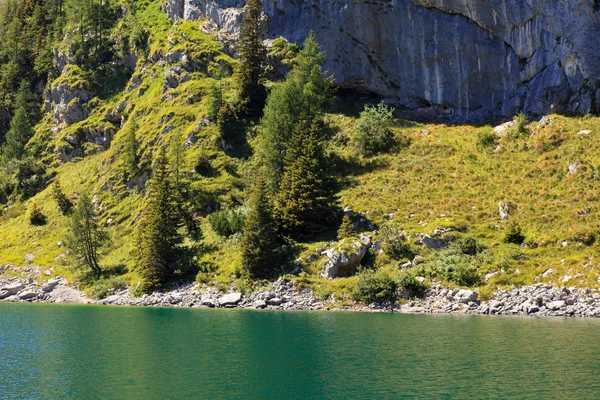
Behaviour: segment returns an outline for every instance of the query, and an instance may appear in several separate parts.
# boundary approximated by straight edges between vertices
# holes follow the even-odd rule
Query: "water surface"
[[[259,398],[264,399],[297,398],[307,399],[440,398],[597,398],[600,394],[600,321],[551,318],[379,314],[329,312],[296,312],[103,307],[99,306],[65,306],[37,304],[0,304],[0,399],[103,399],[107,398],[146,399],[186,398],[231,399]]]

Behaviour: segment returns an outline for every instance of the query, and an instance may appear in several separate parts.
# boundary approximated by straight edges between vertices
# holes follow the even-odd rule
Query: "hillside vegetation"
[[[598,236],[600,145],[600,117],[549,115],[539,122],[518,115],[513,123],[494,131],[493,124],[476,126],[418,122],[405,119],[406,113],[379,104],[379,99],[336,96],[328,75],[319,69],[318,45],[309,39],[304,49],[278,40],[262,57],[234,56],[196,22],[172,23],[161,10],[161,1],[90,2],[89,7],[106,7],[88,15],[87,2],[17,1],[0,2],[3,44],[0,56],[2,105],[0,112],[1,167],[0,264],[36,265],[49,272],[40,279],[60,274],[89,288],[124,281],[140,292],[194,279],[226,290],[232,285],[243,291],[281,275],[304,282],[322,296],[340,301],[374,301],[380,298],[360,295],[369,281],[383,294],[389,281],[416,294],[434,279],[450,286],[478,286],[483,294],[490,294],[498,287],[547,282],[557,285],[599,287]],[[56,183],[73,208],[88,194],[94,207],[94,220],[106,238],[97,252],[101,271],[94,277],[68,241],[73,231],[73,211],[59,208]],[[354,276],[327,279],[321,276],[325,249],[356,240],[366,232],[373,243]],[[166,265],[185,252],[187,261],[170,265],[166,278],[148,278],[148,267],[155,261],[149,243],[184,252],[166,259]],[[77,22],[90,20],[99,28],[95,46],[88,40],[76,41],[84,27]],[[242,66],[249,62],[275,66],[265,79],[250,76]],[[170,194],[159,203],[155,194],[167,189],[153,172],[165,163]],[[8,152],[14,132],[29,132],[18,153]],[[295,121],[283,118],[286,103],[295,105]],[[165,236],[170,229],[171,243],[149,230],[153,222]],[[110,10],[115,16],[110,22],[94,17]],[[25,112],[21,129],[17,124],[20,106]],[[42,27],[46,31],[29,34],[27,27]],[[19,43],[16,60],[9,43]],[[155,204],[171,204],[169,213]],[[31,66],[15,72],[14,64]],[[49,16],[44,25],[35,19]],[[170,220],[174,226],[159,225]]]

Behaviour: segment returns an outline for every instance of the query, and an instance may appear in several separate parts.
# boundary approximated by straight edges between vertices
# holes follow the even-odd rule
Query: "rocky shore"
[[[95,304],[119,306],[161,307],[273,309],[284,310],[336,310],[359,311],[391,311],[390,304],[373,304],[366,306],[327,306],[308,288],[300,287],[297,283],[280,279],[273,283],[269,288],[246,295],[232,290],[228,294],[199,284],[186,284],[167,292],[157,292],[139,297],[132,297],[129,290],[125,289],[102,300],[94,300],[87,298],[83,292],[72,286],[62,277],[54,277],[41,284],[36,282],[35,277],[41,274],[36,270],[22,271],[24,277],[4,275],[0,274],[0,302],[28,302],[74,304]],[[540,284],[518,288],[509,291],[499,290],[490,301],[480,301],[477,290],[457,289],[449,289],[435,284],[425,292],[423,298],[404,301],[394,306],[394,312],[411,313],[444,313],[467,314],[590,317],[600,317],[600,291],[596,289],[561,288]]]

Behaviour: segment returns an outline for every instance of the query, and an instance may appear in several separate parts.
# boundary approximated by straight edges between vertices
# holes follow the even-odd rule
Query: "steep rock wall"
[[[361,88],[394,100],[409,107],[424,108],[431,107],[456,122],[508,117],[521,110],[533,115],[541,115],[551,112],[573,112],[581,114],[600,110],[600,17],[599,0],[272,0],[263,0],[265,12],[269,18],[269,37],[282,37],[294,42],[302,42],[309,31],[313,30],[327,57],[326,66],[340,85]],[[245,0],[169,0],[166,9],[173,19],[197,19],[204,17],[211,19],[223,30],[233,33],[239,28],[240,17],[239,8],[244,6]]]

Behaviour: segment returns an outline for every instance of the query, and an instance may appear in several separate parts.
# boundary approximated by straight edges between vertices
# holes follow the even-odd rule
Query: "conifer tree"
[[[354,225],[351,220],[348,214],[344,213],[344,215],[342,219],[342,222],[338,231],[338,239],[342,239],[346,238],[351,237],[354,231]]]
[[[275,250],[278,246],[275,225],[272,215],[270,204],[267,194],[264,176],[261,170],[256,176],[252,192],[249,199],[249,210],[244,221],[244,226],[243,235],[241,240],[242,262],[244,269],[254,277],[264,277],[269,276],[275,267],[276,258]]]
[[[22,81],[16,100],[16,111],[10,123],[10,128],[6,135],[5,142],[2,148],[2,155],[5,161],[10,160],[21,160],[25,153],[25,146],[33,135],[34,119],[30,111],[31,106],[29,101],[31,96],[27,82]]]
[[[269,95],[263,118],[261,122],[261,131],[259,152],[266,169],[266,177],[269,190],[273,193],[278,191],[284,167],[284,163],[289,142],[300,121],[310,125],[314,123],[320,119],[325,105],[331,96],[331,87],[332,81],[322,70],[323,57],[313,35],[311,33],[306,39],[304,47],[295,60],[295,65],[288,75],[285,82],[275,85]]]
[[[124,154],[128,177],[129,180],[137,174],[139,159],[138,154],[139,148],[139,144],[136,136],[138,127],[136,122],[135,117],[132,117],[125,134],[125,142],[126,148]]]
[[[286,155],[285,166],[280,188],[276,198],[276,212],[285,234],[295,239],[303,240],[327,230],[333,225],[339,224],[340,218],[340,210],[332,177],[328,175],[319,132],[317,127],[303,122],[292,137],[289,150]]]
[[[69,235],[66,241],[67,246],[78,259],[82,265],[90,269],[95,276],[99,277],[101,273],[101,268],[99,262],[99,249],[107,241],[107,235],[98,222],[97,212],[88,194],[83,194],[78,203],[73,211],[71,222]]]
[[[57,204],[58,209],[60,210],[63,215],[67,215],[71,211],[72,205],[71,201],[67,197],[62,190],[59,181],[56,181],[52,189],[52,195]]]
[[[184,237],[179,231],[183,224],[180,211],[178,195],[173,184],[168,160],[164,150],[161,150],[155,165],[149,191],[149,195],[144,213],[145,215],[141,226],[140,249],[138,264],[147,286],[147,290],[155,289],[167,283],[177,270],[182,270],[185,264],[183,243]]]
[[[261,0],[248,0],[246,6],[246,10],[240,32],[239,47],[241,67],[241,99],[250,115],[256,115],[262,110],[266,97],[266,90],[264,84],[265,74],[267,62],[267,55],[266,48],[263,43],[263,37],[265,33],[265,29],[264,22],[261,17]]]

